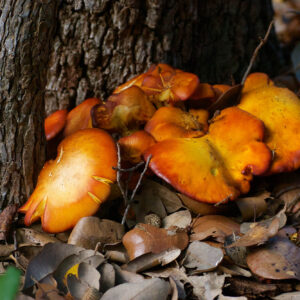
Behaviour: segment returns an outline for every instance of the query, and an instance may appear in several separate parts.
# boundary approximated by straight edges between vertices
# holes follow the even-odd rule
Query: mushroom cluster
[[[153,173],[167,182],[180,192],[200,202],[217,203],[233,200],[250,190],[250,183],[254,175],[264,176],[297,169],[300,165],[300,101],[296,95],[286,88],[277,87],[265,73],[254,73],[248,76],[241,90],[239,104],[216,112],[211,109],[217,101],[231,91],[231,87],[227,85],[212,85],[201,82],[195,74],[184,72],[165,64],[158,64],[115,89],[112,95],[105,101],[93,98],[86,100],[71,111],[61,110],[54,113],[45,120],[45,133],[48,141],[59,135],[63,139],[57,148],[57,158],[46,163],[39,176],[36,188],[31,196],[19,211],[25,213],[25,224],[28,225],[40,218],[44,230],[50,232],[60,232],[73,227],[81,217],[94,214],[102,202],[106,200],[110,192],[110,185],[116,181],[117,152],[116,143],[120,144],[122,159],[131,166],[151,157],[149,166]]]

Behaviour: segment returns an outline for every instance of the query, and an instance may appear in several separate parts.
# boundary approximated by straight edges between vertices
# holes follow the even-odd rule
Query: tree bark
[[[23,203],[32,191],[45,157],[45,143],[43,122],[44,118],[44,90],[46,82],[46,75],[51,43],[51,38],[54,34],[55,26],[55,18],[57,14],[57,1],[47,0],[42,1],[34,0],[0,0],[0,122],[0,186],[1,192],[0,209],[11,203]]]
[[[59,15],[59,27],[55,40],[47,75],[48,80],[46,88],[46,109],[47,115],[58,109],[71,108],[80,103],[87,97],[95,96],[105,99],[115,87],[133,76],[146,70],[152,63],[165,62],[182,69],[198,74],[201,81],[215,83],[231,83],[232,78],[239,82],[247,67],[253,52],[259,41],[259,37],[263,37],[273,16],[273,12],[270,0],[216,0],[212,1],[186,0],[121,0],[117,1],[99,0],[64,0],[60,8]],[[275,35],[273,30],[268,42],[260,53],[256,63],[256,70],[266,71],[271,75],[277,72],[283,63]]]

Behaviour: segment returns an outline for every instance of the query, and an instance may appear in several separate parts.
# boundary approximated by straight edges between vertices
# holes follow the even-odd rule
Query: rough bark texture
[[[37,176],[45,157],[45,146],[43,130],[44,106],[44,89],[46,82],[47,63],[49,58],[51,37],[55,31],[55,17],[57,13],[57,2],[50,0],[39,1],[35,0],[0,0],[0,190],[0,210],[9,203],[23,203],[32,192]]]
[[[144,71],[153,63],[164,62],[185,70],[197,73],[203,82],[223,83],[230,82],[232,77],[239,82],[248,64],[254,49],[257,45],[260,37],[264,35],[271,20],[273,11],[270,0],[216,0],[212,1],[204,0],[200,1],[196,0],[121,0],[117,1],[99,0],[63,0],[59,12],[59,27],[55,38],[54,47],[47,75],[46,110],[48,114],[59,108],[70,108],[91,96],[106,98],[113,89],[134,75]],[[282,63],[282,58],[277,56],[280,51],[273,31],[268,43],[261,52],[256,64],[257,69],[273,74],[277,72]]]

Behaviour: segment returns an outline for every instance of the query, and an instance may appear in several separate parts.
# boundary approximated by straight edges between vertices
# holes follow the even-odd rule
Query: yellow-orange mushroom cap
[[[148,72],[144,78],[141,87],[148,95],[153,95],[156,100],[163,102],[173,103],[179,101],[183,101],[189,99],[193,95],[197,88],[199,84],[199,78],[194,74],[173,69],[173,68],[165,64],[158,64],[152,72]]]
[[[206,127],[206,120],[203,124],[199,122],[197,116],[183,111],[181,109],[174,107],[162,107],[157,110],[153,116],[147,123],[144,130],[152,135],[156,141],[160,141],[171,138],[178,137],[199,137],[204,135],[204,130]],[[204,121],[204,118],[200,119]]]
[[[145,151],[147,149],[151,146],[155,144],[155,140],[154,139],[150,134],[143,130],[140,130],[128,136],[123,137],[119,139],[118,143],[120,144],[122,152],[123,159],[133,164],[136,164],[142,161],[142,155]]]
[[[247,193],[250,188],[250,181],[253,175],[259,175],[267,171],[271,161],[271,153],[267,146],[262,142],[264,135],[264,126],[261,121],[248,113],[235,107],[222,110],[221,114],[214,118],[210,126],[208,135],[198,138],[177,138],[165,140],[157,143],[144,152],[144,158],[147,159],[151,155],[150,167],[154,173],[169,183],[179,191],[198,201],[212,203],[216,203],[237,198],[242,193]]]
[[[54,233],[64,231],[73,227],[81,217],[93,215],[110,194],[110,184],[116,180],[116,172],[111,168],[117,165],[117,153],[115,144],[111,136],[103,130],[97,129],[83,129],[65,138],[58,147],[58,155],[55,160],[51,160],[46,163],[39,175],[37,185],[33,193],[28,200],[18,211],[25,213],[25,223],[27,226],[39,219],[41,219],[43,230]]]
[[[155,107],[153,105],[148,99],[147,95],[137,86],[131,86],[120,93],[111,95],[106,103],[94,107],[92,111],[93,126],[114,132],[118,132],[124,135],[139,129],[139,126],[144,124],[151,118],[155,111]]]
[[[73,109],[68,113],[67,118],[66,125],[64,131],[64,136],[67,136],[79,130],[88,128],[92,128],[91,111],[92,107],[98,104],[102,103],[100,99],[94,98],[90,98],[85,100],[80,104]]]
[[[269,170],[266,175],[284,172],[292,171],[300,167],[300,100],[293,92],[288,89],[274,86],[271,81],[266,79],[266,75],[261,77],[265,79],[263,84],[260,82],[257,86],[259,87],[253,89],[249,86],[253,79],[253,74],[248,81],[246,80],[240,103],[238,107],[252,114],[263,121],[266,127],[266,135],[265,142],[272,151],[274,156],[273,162]]]
[[[48,141],[55,137],[64,127],[66,123],[67,115],[68,113],[66,109],[62,109],[64,110],[59,110],[53,113],[46,118],[44,122],[44,129],[47,142]]]

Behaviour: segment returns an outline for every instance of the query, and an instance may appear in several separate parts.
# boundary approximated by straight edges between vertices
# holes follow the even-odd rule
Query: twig
[[[143,162],[141,162],[136,165],[130,168],[126,169],[124,169],[116,167],[112,167],[113,169],[121,172],[131,172],[136,170],[145,163]]]
[[[118,185],[124,200],[126,206],[128,200],[127,197],[127,193],[124,191],[121,180],[121,149],[119,143],[116,143],[117,147],[118,162],[117,163],[117,183]]]
[[[259,52],[259,51],[267,41],[274,23],[274,21],[273,19],[269,25],[269,26],[264,38],[262,39],[261,40],[259,44],[256,48],[253,54],[248,67],[245,73],[244,74],[241,84],[243,85],[252,68],[256,58]]]
[[[146,173],[147,170],[152,156],[150,155],[149,155],[146,161],[145,166],[142,172],[139,177],[138,181],[135,187],[127,204],[122,220],[121,224],[124,225],[127,217],[128,212],[133,201],[137,191],[140,186],[145,173]]]

